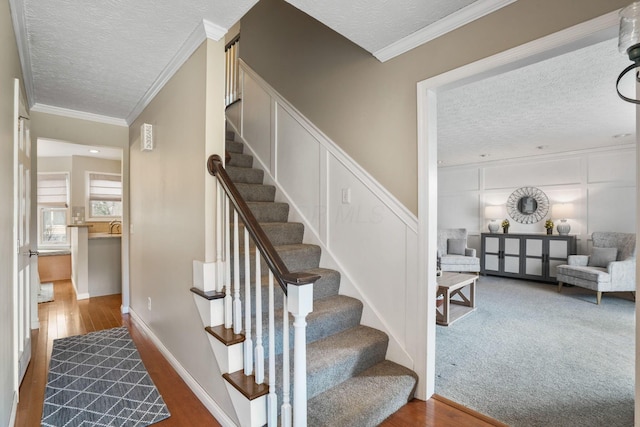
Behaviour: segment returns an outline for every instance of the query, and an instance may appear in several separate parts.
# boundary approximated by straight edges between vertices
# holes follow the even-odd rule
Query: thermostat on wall
[[[153,140],[153,132],[151,124],[145,123],[141,125],[141,151],[152,151],[154,147]]]

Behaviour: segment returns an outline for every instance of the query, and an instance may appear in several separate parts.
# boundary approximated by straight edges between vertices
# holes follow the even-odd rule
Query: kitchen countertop
[[[88,235],[88,239],[103,239],[116,238],[120,238],[121,234],[100,233],[89,233]]]

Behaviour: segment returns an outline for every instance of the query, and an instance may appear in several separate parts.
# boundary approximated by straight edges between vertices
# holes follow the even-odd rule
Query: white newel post
[[[293,401],[293,427],[307,427],[307,384],[306,380],[307,376],[306,355],[306,317],[313,309],[313,284],[298,286],[288,285],[288,307],[289,311],[294,317],[294,369],[293,388],[294,392]]]

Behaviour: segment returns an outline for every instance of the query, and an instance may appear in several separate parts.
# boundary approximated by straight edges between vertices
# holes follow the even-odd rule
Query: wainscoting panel
[[[636,152],[635,147],[627,145],[608,148],[595,149],[554,156],[547,155],[527,161],[521,160],[508,160],[462,166],[440,167],[438,171],[439,189],[438,227],[443,228],[465,227],[472,236],[487,229],[488,219],[484,217],[484,207],[488,205],[504,204],[511,193],[521,186],[535,186],[546,194],[551,205],[558,203],[572,203],[574,207],[574,217],[568,219],[572,234],[578,236],[578,253],[587,253],[590,234],[595,231],[635,232],[636,205],[635,162]],[[550,211],[543,220],[534,224],[520,224],[505,216],[511,222],[510,233],[544,233],[544,219],[552,217]],[[477,174],[480,178],[479,190],[470,190],[469,179]],[[559,218],[553,218],[554,222],[558,223]]]
[[[317,140],[302,127],[285,109],[277,105],[276,148],[277,180],[290,198],[296,201],[296,205],[316,232],[320,229],[320,218],[319,213],[321,208],[320,193],[320,145]]]
[[[590,234],[594,231],[604,231],[633,232],[635,228],[636,215],[635,202],[636,189],[635,186],[623,186],[619,187],[605,186],[596,187],[590,188],[588,192],[588,233]],[[629,202],[634,200],[634,204]]]
[[[242,134],[243,138],[252,142],[251,148],[263,162],[270,172],[273,172],[271,139],[272,132],[271,107],[272,104],[270,95],[262,89],[249,75],[243,72],[243,79]]]
[[[438,182],[439,192],[462,191],[467,191],[480,190],[479,173],[477,169],[451,170],[442,169],[438,176]]]
[[[579,158],[567,158],[563,159],[512,163],[487,166],[484,171],[484,189],[499,189],[509,187],[519,187],[533,185],[541,186],[548,185],[562,185],[580,183],[581,162]]]
[[[413,369],[413,361],[423,349],[415,349],[406,339],[412,327],[409,320],[418,317],[414,296],[421,294],[417,280],[417,231],[418,225],[417,218],[334,143],[282,97],[247,65],[240,61],[244,82],[241,110],[228,117],[255,158],[254,167],[267,167],[264,182],[274,184],[278,189],[276,199],[290,203],[290,220],[305,223],[305,242],[320,245],[322,249],[321,265],[341,271],[340,293],[358,298],[364,303],[362,323],[385,331],[390,337],[387,358]],[[267,141],[263,134],[273,134],[272,141]]]
[[[383,204],[380,199],[361,182],[341,163],[331,157],[329,161],[328,222],[329,239],[328,246],[352,279],[362,286],[370,302],[383,313],[401,313],[404,309],[406,287],[395,285],[406,283],[406,225]],[[405,327],[404,316],[386,316],[395,335],[402,332]],[[351,192],[351,203],[342,203],[342,192],[345,188]]]
[[[627,182],[631,184],[635,183],[636,175],[635,177],[636,167],[635,152],[632,150],[623,150],[625,151],[610,153],[601,153],[593,154],[588,157],[588,183]]]
[[[438,220],[439,228],[465,228],[469,231],[474,231],[485,228],[484,225],[479,224],[479,220],[482,215],[479,211],[479,194],[476,190],[475,192],[464,192],[453,195],[445,195],[439,198],[438,203]]]

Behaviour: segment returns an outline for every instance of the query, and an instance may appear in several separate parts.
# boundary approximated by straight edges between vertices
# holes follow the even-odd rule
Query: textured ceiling
[[[97,1],[67,0],[9,0],[12,8],[30,106],[70,114],[80,112],[121,120],[117,123],[131,122],[176,60],[204,22],[213,24],[222,34],[241,18],[258,0],[107,0]],[[320,2],[313,0],[287,0],[292,4],[373,53],[408,38],[400,49],[394,48],[384,53],[384,61],[425,41],[421,31],[435,26],[436,30],[427,33],[434,37],[516,0],[327,0]],[[452,16],[447,25],[434,26]],[[415,40],[410,37],[417,33],[421,35]]]
[[[148,96],[200,28],[209,22],[222,34],[245,14],[258,0],[135,0],[105,0],[98,2],[75,0],[9,0],[16,20],[16,31],[23,64],[30,105],[119,119],[122,124],[132,121]],[[617,74],[629,61],[617,51],[613,40],[461,87],[441,92],[438,101],[439,158],[444,166],[567,151],[633,142],[633,136],[613,139],[613,134],[635,134],[634,107],[617,99],[614,85]],[[515,0],[314,0],[286,0],[294,6],[307,13],[383,60],[410,48],[416,40],[424,42],[423,33],[440,34]]]
[[[629,64],[628,58],[617,51],[617,38],[506,73],[438,94],[438,158],[442,166],[446,166],[553,153],[559,153],[635,142],[635,107],[631,104],[623,101],[616,95],[615,82],[620,71]],[[632,80],[627,80],[622,87],[623,93],[632,94]],[[624,137],[613,138],[621,134],[630,134]]]
[[[299,9],[312,16],[368,51],[373,53],[476,2],[479,0],[355,0],[348,1],[342,0],[287,0]]]
[[[33,91],[29,104],[42,104],[118,118],[126,118],[179,50],[194,30],[202,25],[203,19],[225,29],[233,25],[257,0],[235,0],[231,2],[223,0],[105,0],[94,2],[76,0],[64,1],[14,0],[13,6],[22,8],[28,46],[21,53],[28,52]]]

